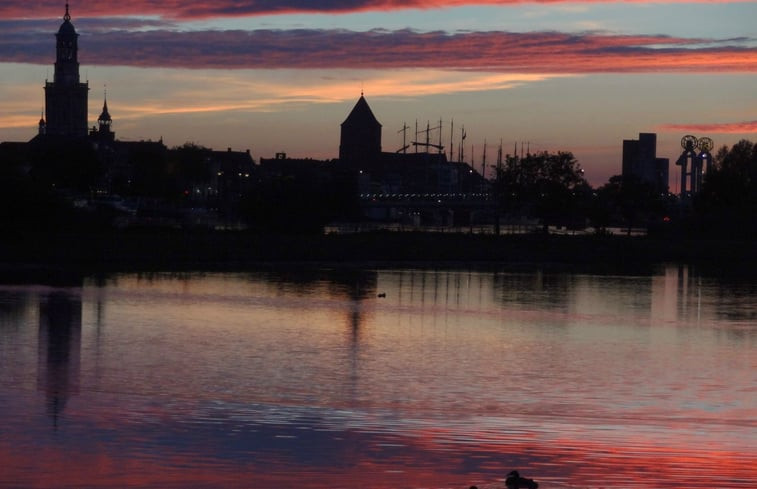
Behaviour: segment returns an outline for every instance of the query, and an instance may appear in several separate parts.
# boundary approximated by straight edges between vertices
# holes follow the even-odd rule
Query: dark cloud
[[[376,69],[419,68],[525,73],[699,72],[757,72],[757,49],[749,47],[750,40],[733,40],[727,43],[709,39],[684,39],[665,36],[645,36],[582,34],[551,32],[516,33],[508,32],[416,32],[411,30],[358,32],[346,30],[235,30],[179,31],[163,29],[121,30],[115,21],[110,30],[83,33],[80,39],[80,62],[87,64],[156,67],[249,69],[275,69],[284,68],[307,69],[345,68]],[[39,30],[24,30],[12,22],[4,22],[13,34],[0,37],[0,61],[47,64],[53,61],[54,45],[51,36],[41,35]],[[30,27],[22,22],[20,27]]]

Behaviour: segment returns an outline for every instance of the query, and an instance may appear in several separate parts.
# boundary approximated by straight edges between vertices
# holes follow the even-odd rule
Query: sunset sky
[[[221,0],[210,2],[101,0],[97,2],[70,1],[72,21],[78,32],[81,75],[90,85],[90,126],[100,112],[105,89],[119,140],[162,139],[169,147],[190,141],[217,149],[250,149],[255,159],[284,151],[294,157],[332,158],[338,155],[339,127],[363,91],[383,129],[383,151],[394,151],[402,146],[402,124],[437,127],[442,120],[442,142],[448,152],[452,120],[456,155],[462,126],[467,132],[465,155],[479,168],[485,140],[490,163],[501,140],[507,153],[522,142],[533,150],[572,151],[593,185],[602,185],[611,175],[620,173],[622,139],[636,139],[640,132],[658,132],[658,156],[671,158],[671,191],[677,191],[675,163],[682,135],[710,136],[718,147],[757,136],[757,2],[586,2],[495,0]],[[62,20],[65,1],[3,1],[0,7],[0,141],[24,141],[33,137],[44,105],[43,82],[52,78],[55,53],[55,34]],[[438,143],[439,131],[432,131],[431,139]]]

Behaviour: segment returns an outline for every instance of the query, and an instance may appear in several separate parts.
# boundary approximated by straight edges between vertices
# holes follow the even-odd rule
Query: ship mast
[[[396,153],[401,153],[406,154],[406,151],[409,146],[406,142],[406,138],[408,127],[404,121],[403,124],[403,128],[396,132],[398,133],[402,133],[403,135],[403,147],[396,151]]]
[[[427,126],[425,131],[417,131],[417,120],[416,123],[416,139],[419,134],[425,133],[425,142],[412,141],[414,142],[410,143],[415,146],[417,153],[418,151],[418,147],[421,146],[425,147],[427,153],[429,148],[433,148],[437,149],[440,154],[443,152],[444,148],[441,142],[441,132],[442,128],[440,119],[440,125],[436,127],[430,128],[430,122],[427,122]],[[435,144],[430,142],[430,132],[433,130],[440,130],[439,144]]]

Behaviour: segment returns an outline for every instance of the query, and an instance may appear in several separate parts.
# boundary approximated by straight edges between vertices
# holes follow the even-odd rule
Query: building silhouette
[[[358,162],[375,161],[381,156],[382,126],[374,115],[362,93],[360,97],[352,110],[341,126],[341,132],[339,152],[339,159],[343,162]]]
[[[338,164],[344,173],[351,172],[354,176],[362,214],[367,219],[377,221],[394,221],[451,225],[455,223],[471,223],[475,215],[492,214],[492,202],[489,198],[489,184],[479,172],[466,163],[449,161],[442,145],[428,143],[428,128],[425,142],[415,141],[396,152],[382,151],[382,126],[375,116],[362,92],[360,97],[347,117],[341,125],[341,132]],[[416,149],[412,152],[404,151],[411,145]]]
[[[656,151],[657,134],[653,133],[639,133],[639,140],[623,140],[622,177],[627,178],[634,177],[653,186],[657,192],[664,193],[668,192],[669,162],[668,158],[657,158]]]
[[[67,2],[63,21],[56,35],[56,59],[54,67],[54,80],[45,82],[45,117],[40,122],[40,134],[71,138],[87,136],[88,92],[88,83],[81,83],[79,74],[78,51],[78,35],[72,23]]]

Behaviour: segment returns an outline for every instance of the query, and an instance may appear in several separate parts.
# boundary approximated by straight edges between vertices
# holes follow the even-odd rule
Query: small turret
[[[107,92],[104,97],[103,109],[97,120],[98,125],[92,128],[90,135],[102,141],[115,141],[115,133],[111,130],[112,122],[112,118],[109,112],[107,102]]]
[[[38,133],[41,137],[42,136],[46,134],[46,122],[43,115],[42,114],[38,124]]]
[[[109,131],[112,124],[112,119],[109,113],[107,103],[107,95],[104,100],[103,110],[98,118],[98,125],[101,132],[105,129]]]

